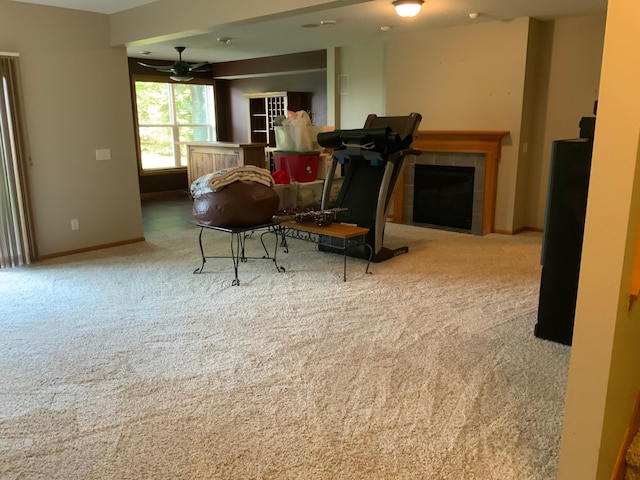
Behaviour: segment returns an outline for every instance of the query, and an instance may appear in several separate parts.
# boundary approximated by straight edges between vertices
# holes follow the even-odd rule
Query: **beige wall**
[[[503,143],[502,157],[499,167],[495,230],[511,231],[513,227],[514,203],[523,98],[529,19],[522,18],[509,22],[490,22],[468,26],[418,32],[391,32],[389,39],[387,71],[388,78],[387,111],[388,115],[396,115],[406,111],[417,111],[424,117],[420,128],[424,130],[501,130],[511,132]]]
[[[495,227],[497,231],[513,232],[523,227],[543,228],[550,145],[552,139],[577,137],[580,117],[589,115],[596,96],[604,30],[604,16],[594,16],[544,22],[523,18],[508,22],[490,22],[467,26],[416,32],[390,32],[387,68],[387,114],[392,115],[408,111],[418,111],[423,115],[422,130],[507,130],[511,134],[504,140],[499,170]]]
[[[30,172],[34,190],[38,243],[45,254],[136,238],[142,235],[126,57],[124,50],[110,47],[109,20],[104,16],[0,0],[0,51],[20,52],[29,131],[34,165]],[[627,316],[626,305],[630,265],[638,222],[640,189],[637,172],[640,125],[639,63],[635,60],[640,42],[640,4],[635,0],[609,0],[597,133],[581,277],[560,464],[560,479],[607,479],[640,382],[638,304]],[[506,23],[497,22],[411,34],[390,33],[388,52],[386,115],[418,111],[424,116],[422,129],[503,129],[511,131],[500,168],[499,202],[503,201],[495,226],[507,229],[513,226],[516,202],[515,185],[519,171],[520,122],[523,116],[530,21],[522,19]],[[571,75],[574,68],[570,46],[586,53],[583,41],[599,42],[592,35],[602,27],[596,18],[589,31],[569,20],[560,22],[549,39],[541,26],[540,50],[550,47],[550,79]],[[575,121],[589,112],[593,86],[581,92],[575,111],[569,111],[575,85],[568,81],[558,93],[550,89],[546,103],[566,115],[567,132],[545,128],[546,139],[574,136]],[[111,148],[113,161],[97,162],[94,157],[96,148]],[[527,215],[540,221],[540,198]],[[591,55],[579,69],[590,71],[597,62]],[[69,219],[79,218],[80,230],[72,233]],[[545,182],[542,173],[533,186],[541,189]],[[135,17],[124,23],[135,29]],[[378,60],[368,67],[377,73]],[[336,54],[340,66],[345,59]],[[177,4],[161,0],[160,5]]]
[[[640,40],[640,3],[635,0],[609,0],[599,97],[598,120],[594,145],[579,289],[560,458],[559,480],[585,479],[609,479],[640,384],[640,305],[636,303],[629,314],[627,310],[631,268],[640,216],[640,154],[639,149],[640,127],[640,93],[638,89],[640,66],[637,57]]]
[[[526,198],[526,209],[523,213],[522,224],[525,226],[543,228],[551,148],[552,140],[574,138],[580,134],[578,124],[582,116],[593,116],[592,110],[594,101],[598,98],[604,36],[605,15],[590,16],[560,19],[550,22],[541,22],[538,28],[537,37],[535,67],[537,74],[535,89],[535,108],[529,146],[529,166],[525,173],[527,179]]]
[[[128,204],[137,194],[135,157],[124,51],[109,47],[107,16],[0,1],[2,10],[1,50],[21,52],[25,78],[34,160],[33,176],[38,242],[44,255],[141,237],[138,201],[132,209]],[[540,147],[536,158],[517,151],[520,124],[522,120],[529,20],[521,19],[508,23],[496,22],[403,35],[393,31],[373,42],[339,48],[337,72],[347,76],[347,92],[338,96],[340,128],[359,128],[368,113],[396,115],[418,110],[423,116],[422,129],[507,129],[512,135],[505,143],[500,170],[496,229],[509,231],[522,226],[542,227],[549,153]],[[594,66],[600,58],[596,48],[583,49],[602,36],[602,18],[564,20],[551,32],[554,64],[550,76],[562,85],[549,94],[548,103],[567,119],[556,128],[554,112],[543,115],[544,145],[565,133],[575,135],[577,121],[591,102]],[[580,102],[565,93],[575,91],[576,79],[584,78],[586,71],[590,79]],[[22,22],[38,26],[48,40],[44,51],[42,42],[21,28]],[[112,162],[95,162],[96,148],[112,148]],[[570,69],[571,51],[583,52],[576,69]],[[93,65],[78,76],[75,69],[83,60]],[[124,194],[115,196],[110,193],[109,177]],[[79,218],[80,230],[72,232],[69,227],[71,218]],[[110,94],[94,95],[86,86],[85,77],[97,91]],[[88,128],[88,117],[99,128]],[[65,134],[50,125],[63,125]],[[531,142],[530,155],[536,152],[535,142]],[[95,177],[104,179],[89,188]],[[43,77],[56,81],[40,82]],[[523,188],[522,178],[529,179]]]
[[[378,39],[365,42],[360,44],[341,47],[338,85],[337,90],[340,106],[340,124],[343,129],[363,128],[367,115],[373,113],[383,117],[386,113],[386,70],[385,65],[386,55],[386,35],[381,35]],[[402,113],[409,114],[410,110]]]
[[[41,256],[143,237],[141,215],[126,51],[110,46],[108,16],[0,0],[0,51],[18,52],[20,56],[27,122],[33,165],[29,172],[33,189],[37,244]],[[108,161],[95,161],[95,149],[110,149],[112,159]],[[80,230],[71,230],[71,219],[79,219]]]
[[[517,231],[527,226],[526,217],[527,205],[529,201],[529,172],[537,169],[531,154],[532,142],[536,137],[534,134],[535,116],[539,103],[537,97],[537,86],[541,77],[538,59],[542,56],[541,47],[543,43],[544,23],[534,19],[530,19],[526,55],[525,71],[521,119],[520,124],[520,143],[514,193],[514,209],[512,231]]]

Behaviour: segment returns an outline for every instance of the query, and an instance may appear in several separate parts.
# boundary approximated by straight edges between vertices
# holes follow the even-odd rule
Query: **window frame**
[[[130,77],[130,84],[134,125],[134,130],[136,146],[137,162],[139,176],[146,176],[165,175],[174,173],[187,172],[187,166],[178,166],[154,169],[144,169],[142,163],[142,156],[140,134],[140,126],[138,116],[138,112],[137,97],[135,85],[136,82],[152,82],[159,83],[180,84],[184,83],[171,80],[168,76],[133,74]],[[214,141],[217,139],[217,113],[216,90],[215,82],[213,79],[201,78],[196,77],[187,83],[191,84],[208,85],[213,88],[214,103],[213,107],[214,121],[213,129]],[[180,148],[180,143],[174,144],[174,155],[176,149]],[[178,125],[173,124],[173,129],[191,124]],[[163,123],[162,127],[167,127]],[[154,125],[144,125],[148,127]]]

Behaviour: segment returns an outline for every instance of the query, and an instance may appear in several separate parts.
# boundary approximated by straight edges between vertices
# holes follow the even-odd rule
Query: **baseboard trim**
[[[510,230],[494,230],[493,234],[494,233],[506,235],[516,235],[525,232],[531,232],[542,233],[543,229],[535,227],[522,227],[512,231]]]
[[[81,253],[105,249],[130,244],[141,242],[145,241],[145,237],[139,237],[131,239],[122,241],[99,245],[78,249],[54,253],[52,254],[41,255],[38,260],[44,260],[66,256]]]

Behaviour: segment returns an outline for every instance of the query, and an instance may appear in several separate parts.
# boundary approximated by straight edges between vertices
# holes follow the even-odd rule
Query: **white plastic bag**
[[[282,119],[281,126],[275,126],[276,144],[276,149],[280,151],[297,152],[308,152],[318,150],[315,148],[317,137],[317,128],[312,127],[309,115],[306,111],[293,112],[289,111],[286,119]]]

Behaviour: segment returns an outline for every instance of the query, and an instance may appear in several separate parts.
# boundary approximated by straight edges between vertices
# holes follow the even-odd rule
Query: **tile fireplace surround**
[[[425,164],[471,166],[476,168],[476,178],[474,185],[474,215],[471,233],[482,235],[494,232],[494,227],[498,165],[501,152],[502,138],[510,132],[504,131],[419,131],[418,136],[413,142],[412,147],[424,153],[405,163],[404,173],[398,181],[394,198],[393,220],[399,222],[411,222],[413,181],[414,164]],[[477,177],[483,174],[482,179]],[[477,193],[479,198],[475,198]]]
[[[415,165],[428,165],[454,167],[470,167],[474,169],[472,215],[471,227],[467,230],[463,228],[462,231],[478,235],[482,234],[483,201],[484,191],[484,179],[485,155],[478,153],[444,152],[423,152],[420,156],[408,157],[404,166],[404,199],[403,216],[409,222],[414,216],[414,212],[418,207],[414,200],[415,182]]]

